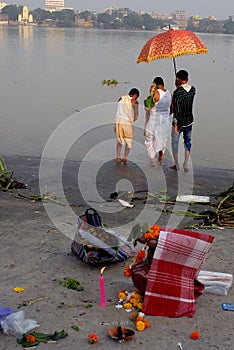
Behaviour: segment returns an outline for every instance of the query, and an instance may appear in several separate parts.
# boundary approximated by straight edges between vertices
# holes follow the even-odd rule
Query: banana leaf
[[[63,330],[59,332],[55,331],[53,334],[49,334],[37,332],[29,332],[25,333],[21,339],[17,339],[17,343],[22,345],[25,348],[27,348],[35,346],[42,342],[55,341],[64,338],[68,336],[68,333]],[[35,342],[30,342],[27,340],[27,336],[30,335],[31,335],[35,337]]]

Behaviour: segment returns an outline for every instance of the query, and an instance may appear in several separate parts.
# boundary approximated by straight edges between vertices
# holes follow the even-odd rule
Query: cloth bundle
[[[150,89],[150,92],[148,96],[144,101],[144,105],[146,109],[150,109],[154,107],[155,105],[154,98],[154,94],[156,89],[156,85],[157,84],[153,83]]]
[[[195,310],[195,298],[204,293],[204,285],[198,281],[197,278],[203,263],[211,247],[214,237],[210,235],[195,232],[179,230],[163,229],[160,233],[158,242],[152,262],[146,287],[143,309],[142,311],[146,314],[160,316],[177,317],[184,316],[193,317]]]
[[[230,274],[218,272],[204,271],[200,271],[198,278],[199,281],[204,284],[205,287],[204,292],[216,294],[221,295],[228,295],[228,291],[230,287],[231,288],[233,280],[233,276]]]

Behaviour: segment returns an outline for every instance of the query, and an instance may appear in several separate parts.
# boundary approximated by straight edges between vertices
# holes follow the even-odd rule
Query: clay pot
[[[107,331],[108,334],[112,339],[120,341],[126,340],[130,340],[133,336],[135,333],[132,329],[124,328],[123,328],[119,326],[119,327],[112,328]]]
[[[151,264],[155,249],[157,244],[155,240],[146,241],[143,236],[142,236],[138,238],[138,242],[143,244],[147,243],[148,249],[147,260],[142,263],[137,264],[133,265],[131,271],[131,275],[134,285],[139,292],[140,294],[144,295],[145,293],[149,270],[150,270]]]
[[[151,261],[149,262],[148,260],[144,262],[134,265],[131,270],[131,275],[134,285],[140,294],[144,295],[146,288],[147,281],[148,277],[148,273],[150,269]]]

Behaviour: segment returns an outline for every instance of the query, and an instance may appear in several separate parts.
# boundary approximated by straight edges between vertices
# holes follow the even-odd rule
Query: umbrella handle
[[[175,57],[173,57],[173,63],[175,75],[176,77],[176,64]]]

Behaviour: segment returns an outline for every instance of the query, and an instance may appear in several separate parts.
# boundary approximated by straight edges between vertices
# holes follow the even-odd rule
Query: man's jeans
[[[180,134],[183,133],[184,142],[184,146],[186,150],[190,151],[191,149],[191,141],[192,129],[192,125],[188,125],[190,126],[183,127],[178,130],[178,133],[176,133],[174,128],[172,125],[171,138],[172,150],[173,154],[178,154],[179,142]]]

